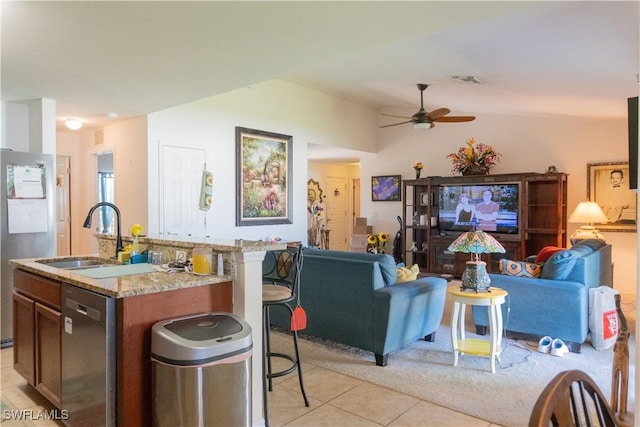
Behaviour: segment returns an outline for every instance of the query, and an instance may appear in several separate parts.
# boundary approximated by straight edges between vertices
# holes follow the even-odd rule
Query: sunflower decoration
[[[369,234],[367,238],[367,252],[372,253],[385,253],[385,247],[389,237],[388,233],[382,232],[377,235],[375,234]]]

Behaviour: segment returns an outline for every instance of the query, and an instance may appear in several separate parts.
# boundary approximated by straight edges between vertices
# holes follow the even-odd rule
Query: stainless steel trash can
[[[244,321],[230,313],[209,313],[187,316],[158,322],[152,328],[151,350],[153,406],[153,426],[251,426],[251,360],[252,350],[251,327]]]

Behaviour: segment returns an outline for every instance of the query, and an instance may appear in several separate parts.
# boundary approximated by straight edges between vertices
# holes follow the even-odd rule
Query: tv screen
[[[495,233],[519,235],[519,183],[467,184],[441,185],[439,191],[439,230],[444,231],[468,231],[474,229]]]

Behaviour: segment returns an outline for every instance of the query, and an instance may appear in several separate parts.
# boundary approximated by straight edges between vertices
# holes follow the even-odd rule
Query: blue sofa
[[[562,339],[572,352],[580,353],[582,344],[588,336],[589,289],[601,286],[613,286],[612,246],[598,240],[589,239],[577,243],[571,248],[556,252],[542,265],[541,276],[537,278],[512,276],[504,274],[491,274],[491,285],[505,290],[509,293],[507,301],[502,307],[505,330],[521,334],[526,337],[533,336],[537,337],[548,336]],[[477,334],[484,334],[489,324],[486,307],[474,307],[472,309]],[[531,257],[527,261],[534,261]]]
[[[421,338],[432,342],[441,321],[445,304],[447,281],[438,277],[425,277],[396,285],[396,266],[392,256],[383,254],[357,253],[305,248],[303,252],[303,261],[300,290],[301,304],[307,314],[307,327],[302,333],[374,352],[377,366],[387,365],[389,353]],[[284,328],[289,328],[290,322],[285,308],[273,307],[270,316],[272,324]]]

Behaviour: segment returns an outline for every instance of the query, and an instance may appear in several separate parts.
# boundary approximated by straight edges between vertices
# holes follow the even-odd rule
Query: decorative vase
[[[465,169],[462,170],[462,175],[466,176],[471,175],[488,175],[489,173],[489,168],[485,166],[474,164]]]
[[[421,174],[421,169],[415,168],[414,167],[416,179],[419,179]]]

